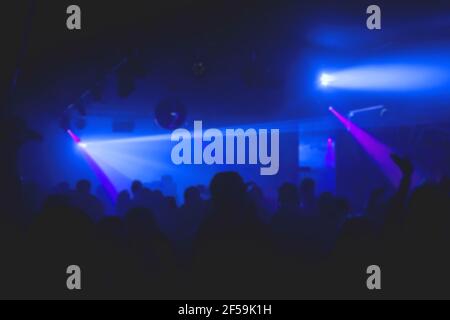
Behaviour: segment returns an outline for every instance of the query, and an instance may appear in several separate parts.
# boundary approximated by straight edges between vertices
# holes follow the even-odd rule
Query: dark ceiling
[[[138,49],[146,67],[160,77],[164,77],[162,70],[167,70],[164,85],[169,92],[188,85],[177,78],[191,71],[192,64],[200,60],[207,65],[210,78],[242,81],[247,71],[259,77],[262,71],[270,79],[269,90],[280,91],[273,95],[273,103],[285,96],[286,81],[294,64],[311,55],[324,56],[333,55],[356,61],[361,58],[422,43],[443,42],[450,38],[450,1],[443,0],[421,1],[376,1],[383,8],[383,31],[369,35],[365,27],[365,9],[374,1],[334,1],[326,0],[304,1],[252,1],[248,0],[232,1],[213,0],[205,1],[170,0],[160,1],[102,1],[98,0],[58,1],[43,0],[39,1],[18,1],[8,5],[8,18],[2,20],[3,58],[5,81],[2,85],[2,90],[7,91],[9,81],[18,64],[21,71],[13,102],[28,108],[30,99],[54,112],[77,98],[101,74],[105,74],[124,57]],[[82,9],[82,31],[68,31],[65,27],[67,5],[77,3]],[[301,65],[305,70],[305,76],[299,81],[311,81],[306,59]],[[311,103],[311,96],[295,103]],[[258,70],[247,70],[251,64],[258,65]],[[273,107],[266,110],[270,114],[280,110]],[[220,93],[208,88],[205,83],[205,91],[215,92],[220,97]],[[159,83],[164,82],[155,76],[153,80]],[[210,80],[218,86],[223,83]]]

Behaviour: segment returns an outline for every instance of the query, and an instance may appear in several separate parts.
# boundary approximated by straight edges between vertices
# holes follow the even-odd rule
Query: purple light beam
[[[397,187],[399,185],[402,175],[401,171],[396,165],[391,158],[392,150],[388,147],[354,124],[349,120],[336,111],[333,107],[329,107],[329,111],[334,114],[337,118],[347,129],[369,155],[378,165],[393,186]]]
[[[106,191],[112,203],[115,204],[117,197],[118,193],[116,189],[109,178],[102,169],[89,154],[85,148],[80,147],[79,149],[82,155],[85,159],[93,171],[99,181],[103,187]],[[78,147],[81,143],[81,139],[74,133],[70,130],[66,131]]]
[[[325,159],[325,163],[327,168],[334,168],[335,166],[335,153],[334,142],[332,138],[328,138],[327,143],[327,149]]]

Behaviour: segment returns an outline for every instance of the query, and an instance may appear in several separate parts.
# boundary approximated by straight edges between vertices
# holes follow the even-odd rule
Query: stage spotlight
[[[320,77],[320,83],[323,87],[327,87],[329,84],[335,80],[335,77],[329,74],[325,73],[322,73]]]
[[[388,91],[401,91],[424,90],[439,88],[445,88],[450,82],[450,76],[447,66],[414,64],[407,64],[400,63],[396,64],[365,65],[337,71],[332,74],[323,73],[320,77],[320,83],[322,87],[330,87],[349,90]]]
[[[100,183],[106,191],[109,197],[112,204],[115,204],[117,197],[117,191],[110,179],[99,165],[93,158],[89,153],[87,149],[87,144],[81,141],[81,138],[76,135],[72,130],[68,129],[66,131],[76,145],[76,146],[80,148],[80,152],[96,175]]]
[[[78,144],[82,141],[81,140],[72,130],[69,129],[66,131],[75,143]]]

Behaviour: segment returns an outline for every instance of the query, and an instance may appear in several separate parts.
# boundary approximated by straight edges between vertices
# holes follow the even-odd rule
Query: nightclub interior
[[[0,299],[309,299],[450,298],[450,52],[450,2],[445,0],[413,1],[358,1],[218,0],[86,1],[21,0],[7,5],[9,17],[1,21],[2,39],[1,126],[0,253]],[[380,29],[370,29],[366,23],[371,14],[365,10],[375,2],[380,10]],[[78,29],[68,29],[68,7],[75,3],[81,14]],[[381,270],[381,285],[367,272],[373,264]],[[71,265],[78,266],[83,278],[72,283]]]

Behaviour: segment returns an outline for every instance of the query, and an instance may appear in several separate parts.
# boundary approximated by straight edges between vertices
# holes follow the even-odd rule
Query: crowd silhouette
[[[108,208],[92,193],[90,181],[80,180],[73,189],[66,183],[60,183],[39,207],[32,209],[30,197],[38,192],[38,188],[18,188],[12,178],[3,182],[0,246],[2,258],[0,266],[1,296],[8,298],[150,298],[156,299],[217,298],[287,299],[300,298],[380,298],[450,297],[450,253],[448,249],[450,220],[450,184],[448,179],[423,184],[415,189],[411,189],[412,165],[408,160],[393,156],[393,160],[403,172],[402,181],[395,193],[389,196],[382,190],[376,190],[368,197],[365,213],[355,216],[346,200],[331,193],[316,194],[314,181],[306,178],[298,186],[287,182],[278,188],[278,207],[273,213],[261,189],[255,183],[246,183],[236,172],[222,172],[214,176],[208,188],[197,186],[186,188],[181,206],[173,196],[166,196],[161,190],[148,188],[138,180],[118,195],[115,208]],[[379,265],[383,273],[382,291],[369,291],[366,286],[367,268],[371,265]],[[79,265],[82,271],[82,290],[69,291],[66,286],[68,265]],[[13,190],[7,188],[9,182]]]

